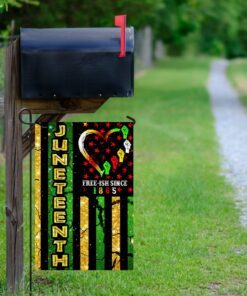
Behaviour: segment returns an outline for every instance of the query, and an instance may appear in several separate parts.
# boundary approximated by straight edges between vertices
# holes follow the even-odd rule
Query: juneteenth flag
[[[122,270],[133,269],[133,123],[127,122],[106,122],[60,123],[44,123],[35,125],[35,263],[36,269],[47,270]]]

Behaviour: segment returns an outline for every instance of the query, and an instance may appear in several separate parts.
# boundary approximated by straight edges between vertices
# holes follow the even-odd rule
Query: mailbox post
[[[20,38],[10,44],[7,50],[6,61],[5,125],[6,143],[6,211],[7,237],[7,261],[6,266],[8,291],[13,292],[18,290],[23,279],[23,221],[22,172],[22,161],[29,151],[28,140],[28,133],[22,134],[22,128],[19,119],[19,112],[24,108],[28,109],[34,114],[41,114],[35,122],[59,121],[66,113],[93,113],[110,97],[129,97],[133,95],[134,83],[134,29],[123,27],[118,16],[115,24],[121,28],[95,28],[73,29],[21,29]]]

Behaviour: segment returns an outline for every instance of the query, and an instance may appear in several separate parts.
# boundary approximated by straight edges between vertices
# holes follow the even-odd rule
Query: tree
[[[246,22],[247,4],[246,0],[166,0],[51,0],[41,0],[39,6],[23,5],[25,2],[35,4],[37,0],[0,0],[0,3],[9,2],[9,7],[8,12],[1,15],[0,24],[0,30],[7,27],[13,18],[16,22],[16,28],[21,27],[98,27],[113,26],[113,17],[117,14],[128,14],[128,24],[134,25],[137,30],[146,25],[153,26],[155,38],[163,40],[167,46],[170,54],[177,55],[183,54],[189,47],[193,47],[195,52],[213,55],[224,55],[228,57],[247,55],[247,30]],[[22,10],[16,8],[23,4]]]
[[[0,0],[0,13],[1,13],[5,10],[7,10],[8,6],[7,0]]]
[[[37,8],[27,5],[23,6],[21,12],[15,8],[9,9],[8,13],[3,16],[0,21],[0,26],[5,26],[12,19],[16,19],[17,26],[48,27],[72,27],[113,26],[113,17],[117,14],[128,14],[128,23],[138,28],[146,24],[151,24],[158,7],[162,0],[112,0],[52,0],[54,1],[46,0],[42,0]]]
[[[9,5],[15,7],[20,8],[24,5],[22,4],[27,4],[38,5],[39,3],[39,1],[37,0],[0,0],[0,12],[3,12],[5,9],[7,12]]]
[[[239,21],[239,16],[241,12],[242,7],[241,2],[243,0],[227,0],[229,1],[221,0],[216,1],[208,0],[200,4],[200,8],[201,12],[203,12],[199,30],[200,38],[199,37],[200,50],[214,55],[224,55],[228,57],[231,57],[235,55],[236,46],[240,45],[240,40],[238,39]]]
[[[185,0],[163,0],[163,5],[160,5],[157,14],[156,22],[154,22],[155,34],[158,39],[162,39],[167,46],[168,44],[168,49],[171,54],[176,55],[181,54],[184,50],[186,46],[187,41],[187,37],[193,32],[198,30],[199,23],[197,7],[198,5],[197,1]]]
[[[247,2],[243,0],[203,0],[163,0],[163,5],[158,12],[159,17],[155,27],[156,36],[163,39],[172,54],[182,54],[189,46],[193,45],[200,52],[212,55],[224,55],[228,57],[233,57],[243,53],[242,39],[239,32],[241,26],[242,32],[246,32],[245,19]],[[245,48],[245,55],[247,53]],[[244,6],[245,8],[243,13]]]

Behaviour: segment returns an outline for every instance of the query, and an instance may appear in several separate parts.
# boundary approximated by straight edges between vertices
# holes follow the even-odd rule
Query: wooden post
[[[7,253],[6,257],[7,287],[9,292],[14,292],[19,289],[23,278],[23,206],[22,183],[22,132],[21,125],[19,118],[20,103],[18,99],[19,95],[19,42],[15,41],[8,47],[6,55],[6,80],[5,103],[5,120],[6,162],[6,216],[7,238]]]

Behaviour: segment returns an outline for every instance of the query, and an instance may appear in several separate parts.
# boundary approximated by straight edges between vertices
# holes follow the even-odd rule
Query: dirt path
[[[220,146],[222,157],[223,172],[236,190],[236,201],[237,205],[241,210],[241,222],[244,227],[247,227],[247,113],[246,111],[240,102],[238,94],[231,85],[227,78],[226,73],[228,62],[224,60],[213,62],[211,69],[208,85],[208,90],[211,97],[213,111],[215,118],[215,124]]]

